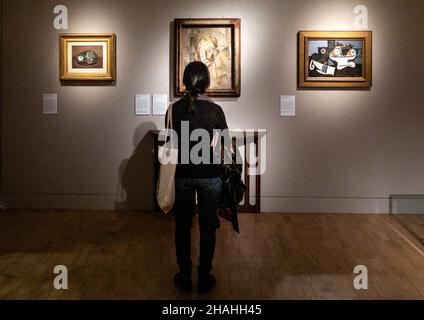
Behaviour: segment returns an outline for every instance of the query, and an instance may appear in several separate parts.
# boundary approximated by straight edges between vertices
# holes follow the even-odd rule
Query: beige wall
[[[2,156],[2,136],[3,138],[2,131],[2,124],[0,120],[0,195],[2,194],[2,174],[1,170],[3,161]],[[3,41],[2,32],[2,0],[0,0],[0,58],[1,60],[3,44],[2,39]],[[2,63],[0,63],[0,119],[2,118],[2,99],[3,95],[1,90],[2,86],[2,76],[1,78],[2,70]],[[0,205],[2,205],[1,203],[0,201]]]
[[[3,111],[3,194],[2,199],[11,207],[40,208],[150,209],[152,205],[152,142],[146,135],[148,130],[162,127],[163,117],[135,117],[133,101],[136,93],[170,93],[170,37],[171,23],[175,17],[237,17],[242,19],[242,95],[240,99],[218,100],[225,110],[231,128],[262,128],[268,130],[268,154],[267,171],[262,181],[263,211],[294,212],[354,212],[379,213],[388,211],[390,194],[424,194],[424,105],[423,22],[424,0],[320,0],[231,1],[225,0],[165,0],[69,0],[57,1],[3,0]],[[353,28],[353,6],[364,3],[369,8],[369,27],[374,33],[374,85],[371,91],[318,91],[296,90],[297,32],[303,29],[340,29],[349,30]],[[62,86],[58,79],[58,32],[52,28],[53,8],[57,4],[67,4],[70,15],[70,32],[116,32],[118,41],[117,82],[110,86]],[[279,117],[279,98],[281,94],[297,95],[297,118],[289,119]],[[46,93],[58,93],[60,114],[56,116],[42,116],[42,94]]]

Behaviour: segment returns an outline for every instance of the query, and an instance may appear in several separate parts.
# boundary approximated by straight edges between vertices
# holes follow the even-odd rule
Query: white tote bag
[[[178,158],[178,149],[175,148],[172,143],[165,143],[164,146],[159,147],[158,152],[158,156],[160,163],[160,170],[156,196],[158,204],[160,208],[164,213],[168,214],[172,211],[175,201],[175,175]],[[173,129],[172,118],[172,111],[173,105],[171,104],[168,109],[168,116],[166,128],[167,136],[169,136],[170,130],[168,129]]]

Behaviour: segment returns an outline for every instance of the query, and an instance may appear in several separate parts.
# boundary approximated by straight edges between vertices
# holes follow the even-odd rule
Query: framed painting
[[[370,88],[372,85],[372,31],[301,31],[299,34],[299,76],[299,88]]]
[[[176,67],[175,88],[175,92],[177,96],[181,96],[185,93],[186,89],[183,83],[183,74],[186,66],[191,62],[196,61],[200,61],[204,63],[208,66],[211,77],[211,84],[207,94],[213,97],[240,97],[240,41],[241,19],[175,19],[175,63]]]
[[[87,80],[110,81],[115,80],[116,69],[116,35],[114,34],[59,34],[60,62],[60,80],[64,81],[69,80]]]

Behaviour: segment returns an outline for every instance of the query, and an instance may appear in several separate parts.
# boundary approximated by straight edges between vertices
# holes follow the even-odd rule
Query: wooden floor
[[[215,267],[218,284],[213,292],[202,296],[180,292],[172,283],[173,274],[177,271],[174,254],[173,233],[173,218],[158,214],[88,212],[12,212],[0,214],[0,299],[354,299],[424,299],[424,248],[393,216],[312,214],[279,214],[245,215],[240,216],[242,234],[237,236],[226,222],[219,231]],[[69,291],[58,291],[53,288],[53,270],[56,265],[66,265],[69,270]],[[357,292],[353,287],[353,270],[356,265],[366,265],[369,272],[369,290]],[[198,232],[196,227],[193,232],[193,244],[194,258],[198,255]]]
[[[423,244],[424,244],[424,214],[416,215],[401,214],[399,215],[394,215],[394,216],[399,223],[403,225],[406,230],[407,230],[417,239]]]

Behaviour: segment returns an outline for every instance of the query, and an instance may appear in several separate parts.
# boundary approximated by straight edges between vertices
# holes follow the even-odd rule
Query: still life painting
[[[371,32],[365,31],[361,31],[357,32],[353,31],[304,31],[299,33],[299,87],[334,88],[367,88],[371,87],[372,71],[372,46]]]
[[[89,80],[110,81],[115,80],[115,49],[116,36],[113,34],[62,34],[60,37],[60,80]]]
[[[203,62],[208,68],[211,76],[211,83],[208,91],[208,95],[213,96],[240,96],[240,19],[175,19],[176,41],[176,55],[175,59],[176,63],[176,96],[184,95],[185,89],[183,82],[183,73],[185,68],[190,62],[199,61]]]

